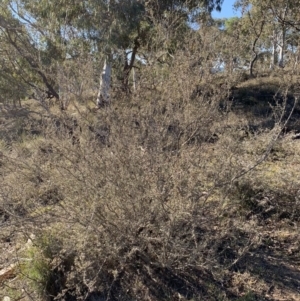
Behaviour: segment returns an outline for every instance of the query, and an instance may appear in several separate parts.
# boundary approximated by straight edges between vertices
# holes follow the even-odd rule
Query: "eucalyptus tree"
[[[299,0],[265,0],[261,1],[257,0],[240,0],[236,2],[236,7],[241,10],[243,16],[250,15],[253,21],[251,25],[253,29],[256,27],[255,34],[259,39],[264,41],[264,45],[265,51],[268,47],[271,54],[270,69],[274,68],[275,66],[284,67],[285,63],[285,54],[288,48],[288,38],[292,32],[292,28],[297,31],[297,24],[300,24],[299,11]],[[253,24],[255,20],[260,20],[257,25]]]
[[[20,70],[24,70],[26,67],[26,62],[19,59],[15,49],[10,45],[5,42],[5,38],[4,34],[2,30],[0,30],[0,70],[1,68],[0,77],[0,102],[5,103],[8,101],[16,103],[16,101],[20,100],[23,96],[27,94],[28,87],[22,78],[23,72]],[[4,20],[0,18],[0,23]],[[3,22],[0,26],[2,27],[4,24]]]
[[[123,66],[120,78],[123,90],[129,91],[129,76],[135,64],[138,52],[149,53],[165,47],[169,52],[178,46],[178,28],[187,22],[191,17],[196,18],[208,13],[215,9],[220,9],[223,0],[166,0],[162,1],[150,0],[87,0],[83,1],[79,0],[70,1],[64,0],[4,0],[0,6],[10,13],[11,18],[23,28],[22,34],[19,30],[12,33],[19,38],[17,45],[10,29],[2,27],[6,35],[6,42],[16,49],[21,57],[25,59],[31,71],[37,75],[47,91],[56,98],[60,98],[59,83],[57,83],[57,70],[63,66],[66,60],[75,59],[84,55],[90,55],[95,63],[100,65],[99,61],[104,62],[104,68],[95,67],[101,75],[101,84],[98,95],[98,105],[101,105],[101,99],[109,102],[110,75],[115,58],[123,55]],[[160,29],[165,30],[168,34],[169,43],[158,45],[155,40]],[[29,82],[33,85],[37,84]]]
[[[261,7],[252,6],[247,8],[243,8],[243,12],[242,17],[238,19],[238,26],[236,26],[237,30],[241,33],[241,35],[246,42],[247,46],[249,60],[249,64],[247,67],[249,71],[249,74],[252,78],[254,75],[254,67],[255,63],[264,51],[265,46],[263,42],[262,38],[267,21],[265,19],[264,12]]]
[[[268,7],[272,12],[273,15],[279,23],[288,27],[290,27],[298,31],[300,31],[300,0],[278,0],[274,1],[268,0],[267,3]]]
[[[284,58],[285,53],[287,52],[289,40],[295,40],[295,32],[300,32],[300,0],[279,0],[273,1],[267,0],[267,7],[270,11],[273,17],[278,29],[277,34],[279,42],[278,43],[279,53],[278,63],[280,67],[284,67],[285,63]]]
[[[129,77],[135,63],[138,51],[142,51],[148,53],[153,51],[162,50],[165,46],[168,53],[177,47],[178,36],[187,28],[187,22],[191,16],[195,17],[200,16],[204,12],[208,13],[215,8],[220,9],[223,0],[182,1],[176,0],[157,1],[151,0],[147,1],[129,0],[120,2],[121,1],[107,1],[107,10],[112,20],[109,30],[109,41],[112,48],[123,51],[124,55],[124,61],[122,79],[122,89],[129,92]],[[109,94],[107,90],[110,85],[111,59],[107,56],[104,66],[100,81],[100,86],[97,101],[98,105],[102,105],[102,100],[109,103],[108,96]],[[162,43],[157,47],[158,44],[156,40],[160,32],[167,31],[168,43]],[[112,53],[109,57],[112,58]]]
[[[2,63],[6,67],[2,69],[2,78],[10,78],[18,81],[18,85],[15,86],[15,90],[18,86],[22,85],[23,88],[17,92],[23,91],[23,98],[28,91],[24,87],[38,89],[43,86],[43,89],[52,95],[58,98],[58,95],[54,87],[52,79],[41,66],[40,53],[35,45],[35,40],[32,34],[24,24],[13,12],[9,7],[9,1],[3,1],[0,5],[0,40],[2,53]]]
[[[226,46],[222,48],[223,60],[225,64],[224,68],[231,74],[236,67],[240,66],[244,67],[245,60],[247,60],[247,56],[244,49],[247,48],[247,43],[245,43],[245,28],[241,26],[241,19],[237,17],[233,17],[223,20],[222,28],[221,28],[224,35],[223,40]],[[234,45],[234,47],[231,46]]]

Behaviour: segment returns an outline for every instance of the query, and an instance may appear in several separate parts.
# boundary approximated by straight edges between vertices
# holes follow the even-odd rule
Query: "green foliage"
[[[114,55],[120,57],[120,53],[135,47],[137,51],[151,51],[164,50],[172,53],[181,46],[182,38],[187,30],[186,22],[189,17],[189,13],[197,12],[200,8],[209,14],[214,8],[220,9],[222,0],[184,1],[160,1],[159,5],[154,1],[98,1],[94,0],[69,2],[64,0],[44,1],[37,1],[19,0],[15,6],[13,1],[6,1],[1,7],[9,15],[12,22],[17,24],[23,22],[24,32],[9,31],[10,36],[18,33],[18,43],[12,43],[14,38],[6,38],[1,42],[12,46],[19,51],[14,55],[26,60],[26,68],[19,69],[23,84],[40,91],[50,91],[53,96],[58,97],[59,90],[56,75],[58,66],[62,64],[69,58],[76,58],[91,55],[93,60],[98,63],[98,57],[109,55],[110,61]],[[155,43],[156,29],[163,29],[169,38],[162,43]],[[126,65],[126,57],[123,57],[123,65],[118,72],[124,69],[124,73],[119,76],[124,81],[131,69],[134,61],[130,64],[129,71]],[[7,84],[8,80],[2,82],[3,87]],[[21,89],[21,95],[25,94]],[[19,77],[16,81],[20,81]]]
[[[237,301],[255,301],[257,300],[256,296],[253,292],[249,292],[247,293],[243,296],[238,298]]]
[[[47,296],[53,293],[53,290],[57,284],[57,271],[55,271],[53,265],[53,261],[61,251],[61,242],[52,235],[54,234],[43,234],[40,238],[34,239],[33,243],[31,240],[23,256],[27,258],[21,265],[21,274],[24,279],[35,292],[42,296]]]
[[[43,251],[39,247],[35,246],[30,246],[25,254],[28,261],[24,262],[21,267],[21,273],[25,280],[30,283],[34,290],[41,295],[47,294],[46,288],[51,275],[50,259],[44,256]]]
[[[240,25],[239,22],[239,18],[237,17],[233,17],[231,18],[225,19],[225,25],[224,23],[225,29],[225,30],[229,32],[230,33],[232,33],[237,30],[237,29]]]

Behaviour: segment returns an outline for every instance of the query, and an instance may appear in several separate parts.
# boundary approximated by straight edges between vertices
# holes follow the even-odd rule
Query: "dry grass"
[[[0,182],[1,243],[5,251],[13,250],[11,256],[1,259],[1,268],[13,262],[21,267],[17,276],[2,283],[1,294],[28,300],[125,300],[279,300],[285,296],[294,301],[299,290],[300,246],[296,229],[300,219],[299,182],[300,143],[289,136],[279,135],[286,120],[278,113],[287,108],[284,101],[261,114],[255,114],[258,108],[249,103],[243,103],[245,92],[253,90],[254,82],[244,83],[236,92],[237,105],[231,101],[229,88],[236,84],[236,79],[229,78],[221,85],[215,84],[213,75],[208,76],[206,84],[199,82],[197,72],[190,69],[190,57],[178,53],[177,59],[167,70],[156,66],[145,68],[137,91],[132,95],[115,94],[111,105],[100,110],[89,110],[83,102],[72,101],[67,112],[62,113],[54,107],[46,112],[31,101],[27,101],[22,109],[1,111]],[[30,234],[34,234],[33,245],[27,243]],[[272,95],[265,103],[274,99]],[[268,126],[263,122],[268,118]]]

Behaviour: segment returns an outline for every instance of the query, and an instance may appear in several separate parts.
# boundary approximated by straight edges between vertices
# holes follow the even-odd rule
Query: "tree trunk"
[[[270,69],[274,69],[274,68],[277,64],[278,59],[277,56],[277,38],[278,40],[277,34],[275,30],[273,30],[273,38],[272,53],[270,65]]]
[[[126,53],[125,56],[125,63],[123,71],[123,90],[127,92],[131,91],[130,90],[129,87],[129,79],[130,73],[133,67],[138,49],[140,46],[139,40],[139,36],[137,36],[134,41],[134,46],[132,52],[131,59],[130,57],[130,61],[128,64],[127,55]]]
[[[262,20],[261,24],[259,32],[258,32],[255,30],[256,37],[253,42],[252,45],[252,51],[254,55],[250,63],[249,74],[250,72],[250,77],[254,77],[253,70],[254,64],[256,61],[258,57],[258,54],[256,50],[256,45],[262,33],[264,26],[265,22],[263,21]],[[252,25],[253,23],[251,19]]]
[[[105,60],[101,75],[100,76],[100,84],[96,102],[98,107],[102,107],[109,104],[110,102],[110,95],[111,75],[111,63],[106,60]]]
[[[285,43],[285,35],[286,37],[285,29],[286,28],[282,27],[282,31],[280,35],[281,41],[282,42],[278,45],[279,49],[279,57],[278,66],[282,68],[284,67],[284,59]]]
[[[134,72],[132,73],[133,79],[133,91],[136,91],[136,75],[134,67],[132,70]]]
[[[111,62],[112,56],[110,50],[110,55],[105,59],[104,64],[100,78],[99,90],[98,91],[96,103],[99,108],[107,105],[110,104],[110,95],[111,79],[111,75],[112,69]],[[107,3],[107,9],[108,15],[110,12],[110,0],[108,0]],[[110,27],[109,34],[109,39],[111,35],[111,29]]]

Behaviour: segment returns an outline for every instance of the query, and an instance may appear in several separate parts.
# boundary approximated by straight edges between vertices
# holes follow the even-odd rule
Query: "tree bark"
[[[256,50],[256,45],[263,31],[264,26],[266,21],[262,20],[260,26],[259,31],[256,30],[255,25],[251,17],[250,13],[249,12],[249,17],[250,21],[255,33],[256,37],[253,42],[252,45],[252,51],[254,55],[250,63],[249,71],[250,75],[250,77],[254,77],[253,70],[254,64],[256,61],[258,57],[258,54]]]
[[[275,30],[273,30],[273,36],[272,53],[270,65],[270,69],[273,70],[276,65],[278,60],[277,55],[277,38],[278,40],[277,34]]]
[[[130,92],[129,85],[129,79],[130,73],[134,65],[135,60],[137,52],[140,46],[139,39],[139,35],[135,38],[134,42],[134,46],[132,52],[131,59],[130,57],[130,61],[128,64],[127,55],[126,55],[125,59],[125,63],[123,71],[123,90],[127,92]]]
[[[278,45],[279,49],[279,57],[278,66],[282,68],[284,67],[284,59],[285,43],[285,35],[286,37],[285,29],[286,28],[282,27],[282,31],[280,36],[281,40],[281,43]]]
[[[104,63],[104,64],[101,75],[100,76],[100,84],[96,102],[98,107],[102,107],[109,104],[110,102],[110,96],[111,76],[111,63],[106,59]]]

